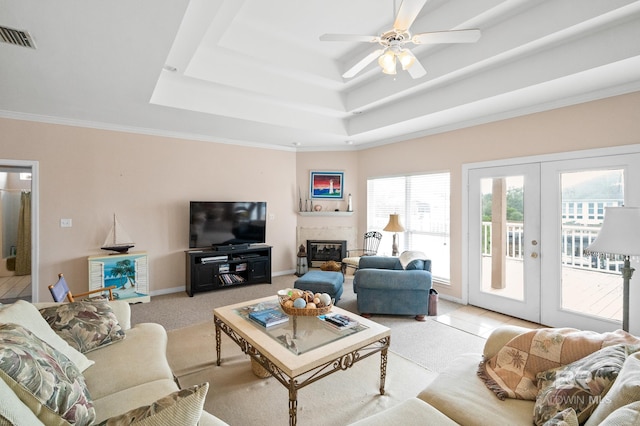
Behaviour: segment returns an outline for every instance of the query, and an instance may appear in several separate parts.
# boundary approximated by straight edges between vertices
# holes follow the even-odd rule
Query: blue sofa
[[[431,259],[416,259],[412,261],[404,269],[399,257],[365,256],[360,259],[359,268],[354,275],[353,284],[353,289],[357,296],[357,309],[365,317],[374,314],[409,315],[414,315],[416,319],[422,321],[428,313],[429,294],[432,286]]]

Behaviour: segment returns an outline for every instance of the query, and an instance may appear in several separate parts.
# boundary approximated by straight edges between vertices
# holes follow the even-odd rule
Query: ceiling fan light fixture
[[[397,55],[400,62],[403,70],[408,70],[415,63],[416,59],[414,55],[408,49],[404,49]]]
[[[383,73],[392,75],[396,75],[396,57],[394,51],[388,50],[382,54],[378,59],[379,64],[382,69]]]

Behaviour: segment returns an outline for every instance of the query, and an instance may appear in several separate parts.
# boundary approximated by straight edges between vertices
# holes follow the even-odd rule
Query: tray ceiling
[[[303,151],[360,149],[640,90],[640,0],[429,0],[411,28],[412,33],[456,29],[479,28],[483,35],[475,44],[415,46],[411,49],[427,70],[427,76],[415,80],[402,70],[395,76],[383,75],[375,61],[353,79],[343,79],[341,74],[377,47],[373,43],[319,42],[319,36],[326,33],[379,34],[389,29],[400,1],[384,0],[149,0],[109,2],[60,0],[55,2],[0,0],[0,25],[28,32],[36,44],[36,50],[0,42],[0,116],[236,144]]]

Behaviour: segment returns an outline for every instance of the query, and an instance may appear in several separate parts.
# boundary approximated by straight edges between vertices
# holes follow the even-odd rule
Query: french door
[[[622,278],[620,274],[621,263],[584,254],[584,249],[596,238],[608,206],[640,206],[640,188],[629,183],[640,181],[640,154],[625,154],[470,169],[468,173],[468,284],[470,304],[550,326],[578,328],[605,331],[620,328],[622,313]]]
[[[631,154],[543,163],[541,169],[541,187],[551,196],[543,198],[542,209],[543,223],[542,236],[544,255],[542,259],[541,320],[544,324],[593,330],[602,332],[621,328],[623,299],[622,294],[623,281],[620,270],[623,262],[584,254],[584,249],[595,239],[602,224],[607,206],[640,206],[640,191],[636,183],[640,181],[640,154]]]
[[[540,164],[534,163],[511,166],[493,167],[470,170],[469,175],[469,298],[470,304],[539,323],[540,313],[540,261],[539,257],[540,213]]]

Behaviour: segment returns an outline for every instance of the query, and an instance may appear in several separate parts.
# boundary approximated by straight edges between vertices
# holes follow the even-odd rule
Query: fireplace
[[[311,267],[320,267],[325,262],[331,260],[335,261],[339,263],[346,257],[347,245],[347,240],[307,240],[307,255],[308,265]]]

